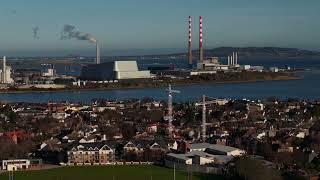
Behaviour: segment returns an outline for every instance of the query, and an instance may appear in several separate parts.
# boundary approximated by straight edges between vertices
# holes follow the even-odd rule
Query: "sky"
[[[188,38],[187,19],[189,15],[193,17],[193,48],[198,49],[198,23],[199,15],[203,16],[204,48],[208,49],[225,46],[238,47],[269,46],[298,48],[312,50],[320,50],[320,0],[314,0],[178,0],[54,0],[1,0],[0,5],[0,55],[17,56],[45,56],[84,55],[94,55],[95,49],[94,45],[87,41],[74,39],[60,40],[60,34],[65,24],[73,25],[82,33],[88,33],[97,39],[101,45],[102,55],[107,56],[152,54],[179,52],[186,51]],[[38,29],[35,37],[32,31]]]

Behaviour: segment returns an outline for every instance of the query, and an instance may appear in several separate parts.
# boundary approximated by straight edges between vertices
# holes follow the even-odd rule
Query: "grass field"
[[[154,166],[131,166],[86,166],[68,167],[64,167],[53,169],[48,170],[30,171],[20,171],[14,173],[14,180],[169,180],[173,179],[173,170],[166,168]],[[193,174],[192,180],[219,180],[224,179],[219,176],[209,175]],[[187,180],[188,176],[186,172],[176,171],[176,180]],[[8,173],[2,173],[0,176],[0,180],[4,180],[8,179]]]

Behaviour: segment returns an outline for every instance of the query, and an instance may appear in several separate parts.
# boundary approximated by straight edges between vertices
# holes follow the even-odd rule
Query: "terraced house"
[[[68,160],[68,164],[74,164],[78,165],[81,164],[92,165],[97,164],[95,165],[102,164],[106,164],[114,162],[115,158],[115,149],[110,145],[104,142],[99,142],[95,143],[82,143],[76,144],[70,147],[67,152]]]
[[[159,141],[149,140],[132,140],[134,141],[129,141],[125,144],[123,148],[124,152],[124,159],[127,161],[157,161],[163,158],[165,155],[169,150],[168,144],[164,141],[160,140]]]

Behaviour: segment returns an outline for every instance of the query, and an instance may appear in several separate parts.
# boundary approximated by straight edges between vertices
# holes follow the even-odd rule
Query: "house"
[[[168,149],[175,150],[179,149],[178,148],[178,142],[174,140],[169,140],[168,143]]]
[[[62,120],[68,117],[69,116],[66,112],[62,111],[58,111],[60,112],[53,112],[52,114],[52,118],[60,120]]]
[[[124,156],[125,160],[130,161],[137,161],[135,160],[144,161],[157,161],[163,158],[165,155],[169,150],[168,144],[165,141],[161,140],[131,140],[133,141],[129,141],[123,146]]]
[[[95,106],[97,107],[93,107],[93,112],[98,112],[99,113],[103,112],[107,110],[111,110],[115,111],[116,109],[116,107],[114,106]]]
[[[68,160],[67,164],[86,164],[90,165],[97,164],[107,164],[115,161],[115,148],[111,145],[105,142],[97,142],[95,143],[78,143],[71,146],[70,147],[67,151]]]
[[[97,139],[95,135],[89,135],[91,136],[86,136],[80,139],[79,142],[80,143],[93,143],[97,141]]]
[[[163,142],[151,140],[136,140],[134,141],[128,141],[124,146],[124,151],[127,152],[133,151],[138,152],[142,152],[146,150],[146,149],[155,150],[161,150],[165,151],[168,150],[168,145]]]
[[[124,148],[123,148],[125,152],[135,151],[136,152],[144,149],[139,149],[138,147],[134,142],[130,141],[128,142],[124,145]]]
[[[162,105],[160,101],[153,101],[153,103],[152,103],[154,107],[159,108],[157,107],[162,107]]]
[[[67,136],[65,136],[61,138],[61,142],[64,143],[71,143],[75,141],[76,140],[70,137],[70,138]]]
[[[146,128],[147,132],[150,133],[156,133],[158,128],[158,124],[154,123],[150,124],[148,124]]]

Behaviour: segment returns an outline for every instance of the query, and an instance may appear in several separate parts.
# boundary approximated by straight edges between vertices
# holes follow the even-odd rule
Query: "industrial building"
[[[213,74],[219,71],[224,71],[236,69],[240,67],[238,63],[238,52],[232,52],[232,55],[231,55],[227,57],[228,59],[227,64],[220,64],[219,59],[218,57],[213,57],[208,59],[204,59],[203,36],[203,21],[202,16],[199,16],[199,47],[198,51],[199,59],[194,70],[190,72],[190,75]],[[188,56],[187,54],[188,59],[188,63],[191,68],[193,64],[192,45],[192,20],[190,15],[188,18]]]
[[[233,67],[239,67],[238,60],[238,52],[232,52],[232,55],[230,56],[228,56],[228,65],[230,68]]]
[[[169,153],[166,158],[166,165],[169,166],[173,163],[179,164],[196,165],[217,164],[225,164],[231,161],[234,157],[241,156],[245,154],[245,151],[237,148],[217,144],[201,143],[196,143],[194,144],[190,144],[189,148],[188,146],[189,151],[183,154]]]
[[[197,70],[211,71],[220,70],[228,70],[229,68],[229,66],[228,65],[220,64],[219,59],[218,57],[213,57],[210,59],[204,60],[201,62],[197,63]]]
[[[30,165],[30,160],[26,159],[17,159],[13,160],[3,160],[2,163],[2,170],[14,171],[20,169],[28,169]]]
[[[0,80],[1,78],[1,83],[5,84],[9,84],[14,83],[14,81],[11,76],[11,69],[12,71],[11,67],[6,65],[6,56],[4,56],[3,59],[3,66],[1,70],[0,68],[0,73],[1,77]]]
[[[221,145],[217,144],[201,143],[196,143],[194,144],[190,144],[189,151],[190,149],[190,152],[196,151],[200,151],[204,152],[205,151],[211,154],[220,155],[224,155],[236,157],[234,156],[241,156],[245,154],[245,151],[240,149],[228,146]]]
[[[223,165],[226,164],[232,160],[233,160],[233,156],[221,155],[216,155],[204,152],[205,151],[192,151],[194,152],[189,152],[185,154],[179,154],[171,153],[167,154],[166,160],[167,166],[170,162],[170,161],[178,164],[189,165],[200,165],[215,164],[219,164]]]
[[[146,79],[151,77],[150,73],[151,72],[147,70],[145,71],[139,71],[138,66],[136,61],[132,61],[128,60],[126,61],[117,61],[109,62],[98,64],[93,64],[87,65],[82,68],[80,79],[85,80],[101,81],[110,80],[116,80],[135,79]]]
[[[0,169],[5,171],[9,171],[26,170],[32,168],[39,168],[40,165],[42,165],[42,160],[40,159],[11,159],[9,160],[2,160],[1,165],[0,163],[1,167]]]
[[[56,75],[56,71],[53,65],[51,64],[43,64],[41,65],[42,67],[42,76],[47,77],[54,77]]]
[[[165,160],[165,165],[172,168],[172,167],[183,170],[187,170],[191,169],[195,172],[201,172],[219,174],[223,173],[223,168],[236,157],[244,155],[246,152],[243,150],[236,148],[217,144],[201,143],[194,143],[196,144],[191,144],[187,146],[187,152],[183,153],[170,153],[166,155]]]
[[[150,71],[139,71],[138,69],[137,62],[135,61],[115,61],[114,64],[114,72],[115,70],[116,79],[120,80],[123,79],[141,79],[150,78]]]

